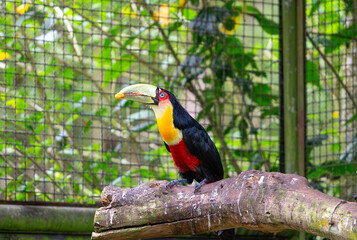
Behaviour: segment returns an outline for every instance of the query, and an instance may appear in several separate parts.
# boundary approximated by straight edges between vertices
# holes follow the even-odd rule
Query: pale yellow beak
[[[116,99],[120,99],[125,98],[128,100],[136,101],[136,102],[148,104],[157,104],[156,93],[157,87],[152,85],[146,84],[135,84],[124,88],[118,93],[115,96]]]

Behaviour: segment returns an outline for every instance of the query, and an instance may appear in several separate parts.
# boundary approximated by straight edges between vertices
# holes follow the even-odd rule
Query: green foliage
[[[351,192],[355,192],[355,186],[348,183],[355,180],[357,158],[355,152],[356,137],[353,130],[356,125],[356,106],[353,99],[345,91],[353,88],[348,82],[352,81],[346,68],[350,59],[356,60],[351,53],[356,49],[355,40],[357,36],[356,25],[355,21],[346,21],[351,14],[355,14],[353,7],[354,1],[326,0],[307,1],[307,32],[309,39],[307,43],[306,79],[307,85],[307,140],[306,150],[308,163],[307,175],[312,185],[316,188],[329,194],[341,197],[345,199],[350,197]]]
[[[249,14],[253,16],[258,22],[264,31],[270,34],[275,35],[279,34],[279,25],[275,22],[267,18],[256,8],[252,6],[245,6],[245,11]],[[238,7],[239,11],[243,11],[242,7]]]
[[[46,5],[40,0],[31,1],[24,14],[20,14],[17,9],[23,2],[19,1],[9,1],[1,5],[0,30],[5,35],[0,40],[0,54],[8,54],[10,58],[0,60],[4,64],[0,76],[0,111],[4,121],[0,121],[0,199],[30,201],[34,200],[91,203],[98,201],[102,187],[109,184],[128,187],[154,179],[173,179],[177,175],[171,159],[158,135],[155,119],[151,111],[131,102],[114,100],[114,92],[122,87],[121,83],[131,83],[147,82],[171,89],[181,100],[191,96],[197,102],[197,119],[203,122],[221,152],[227,175],[234,175],[241,170],[260,169],[269,171],[278,169],[279,137],[278,127],[279,101],[278,73],[279,27],[277,16],[271,19],[274,10],[241,1],[216,1],[214,6],[195,0],[182,2],[152,1],[147,2],[83,0],[79,1],[56,1]],[[337,1],[316,0],[307,11],[312,22],[331,21],[327,35],[311,36],[326,54],[331,54],[352,44],[356,36],[355,25],[345,26],[337,20],[353,11],[353,1],[346,1],[346,12],[329,11],[342,3]],[[338,132],[339,125],[333,116],[308,114],[308,122],[316,124],[326,124],[326,128],[315,134],[320,137],[310,139],[307,149],[310,161],[317,148],[322,147],[326,141],[331,142],[333,136],[342,139]],[[328,151],[347,153],[338,159],[325,159],[322,174],[337,177],[355,170],[351,165],[356,161],[345,150],[356,146],[334,143]],[[320,62],[309,58],[306,63],[307,91],[321,91],[323,99],[332,99],[336,93],[326,84],[321,82]],[[328,167],[351,158],[347,168],[341,169]],[[261,40],[256,42],[245,39],[251,33],[258,33]],[[356,117],[355,112],[346,120],[345,125],[354,124]],[[316,177],[316,167],[311,164],[308,170],[309,176]],[[168,8],[168,16],[158,10],[165,4]],[[324,16],[315,16],[320,11],[328,11]],[[335,70],[340,73],[342,67],[336,63]],[[331,106],[319,106],[323,109],[332,110]],[[311,52],[311,56],[317,57],[316,50]]]
[[[0,110],[6,121],[0,121],[1,140],[0,145],[0,179],[8,179],[0,184],[1,199],[25,201],[35,200],[92,203],[97,201],[102,186],[110,184],[129,187],[144,181],[175,178],[176,173],[169,155],[159,139],[155,120],[151,111],[141,109],[137,103],[113,100],[113,90],[122,87],[115,84],[119,81],[142,82],[140,75],[153,71],[151,61],[160,62],[158,72],[167,72],[173,76],[169,81],[155,73],[149,82],[172,88],[183,86],[195,94],[199,106],[198,119],[209,119],[207,127],[224,156],[228,173],[254,167],[260,168],[267,150],[273,147],[277,150],[277,141],[257,140],[264,136],[264,128],[253,125],[253,114],[260,111],[264,120],[277,115],[277,92],[268,85],[267,74],[257,59],[258,48],[247,50],[238,36],[232,34],[244,27],[240,23],[245,18],[256,21],[269,39],[278,33],[277,23],[266,17],[255,7],[248,5],[242,6],[231,1],[217,2],[216,6],[204,6],[196,0],[169,6],[169,21],[164,24],[162,14],[153,4],[145,5],[128,1],[120,2],[94,1],[54,1],[52,5],[43,5],[42,0],[29,2],[27,7],[20,1],[6,3],[5,15],[0,18],[0,29],[7,37],[0,39],[1,52],[10,56],[4,63],[6,67],[0,76],[6,87],[0,91]],[[241,158],[244,165],[234,164],[229,156]],[[141,142],[152,141],[150,148],[144,150]],[[240,103],[232,112],[229,101]],[[222,122],[220,115],[224,113],[232,115]],[[204,89],[199,88],[200,78],[206,83]],[[170,45],[173,51],[163,55]],[[252,156],[255,160],[252,166],[248,164]],[[184,43],[190,35],[193,42]],[[137,48],[141,51],[140,55],[135,54]],[[162,6],[167,2],[154,3]],[[253,147],[248,143],[254,139]]]

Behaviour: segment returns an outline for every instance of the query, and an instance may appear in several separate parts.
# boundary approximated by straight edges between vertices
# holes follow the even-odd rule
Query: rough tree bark
[[[109,186],[102,191],[102,200],[105,207],[98,209],[94,218],[95,230],[91,238],[95,240],[148,238],[180,235],[187,235],[237,227],[241,227],[268,232],[277,232],[287,229],[293,229],[327,237],[331,234],[332,239],[357,239],[357,203],[347,202],[324,194],[311,188],[306,179],[297,175],[254,171],[242,172],[238,177],[226,179],[203,186],[196,194],[193,187],[181,186],[176,186],[168,190],[164,189],[168,181],[155,181],[143,184],[135,188],[127,189],[121,189]]]

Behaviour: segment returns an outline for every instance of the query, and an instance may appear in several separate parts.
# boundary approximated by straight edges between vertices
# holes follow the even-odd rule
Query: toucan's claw
[[[171,188],[176,185],[185,183],[185,184],[187,183],[187,179],[177,179],[179,180],[175,180],[170,182],[166,185],[166,190],[170,189]]]
[[[207,179],[205,179],[199,183],[195,188],[194,193],[198,192],[198,191],[202,186],[207,184]]]

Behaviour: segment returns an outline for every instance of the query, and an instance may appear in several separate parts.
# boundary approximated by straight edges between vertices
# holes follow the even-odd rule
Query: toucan
[[[167,150],[171,153],[175,166],[182,178],[168,183],[167,188],[171,188],[178,184],[184,183],[191,184],[195,179],[198,183],[195,188],[196,193],[203,185],[223,179],[224,174],[220,156],[215,145],[206,131],[182,106],[171,92],[162,88],[147,84],[134,84],[124,88],[120,92],[115,95],[116,100],[124,98],[130,100],[149,105],[154,111],[159,131],[163,139]],[[234,239],[234,229],[230,229],[217,232],[221,239]]]

